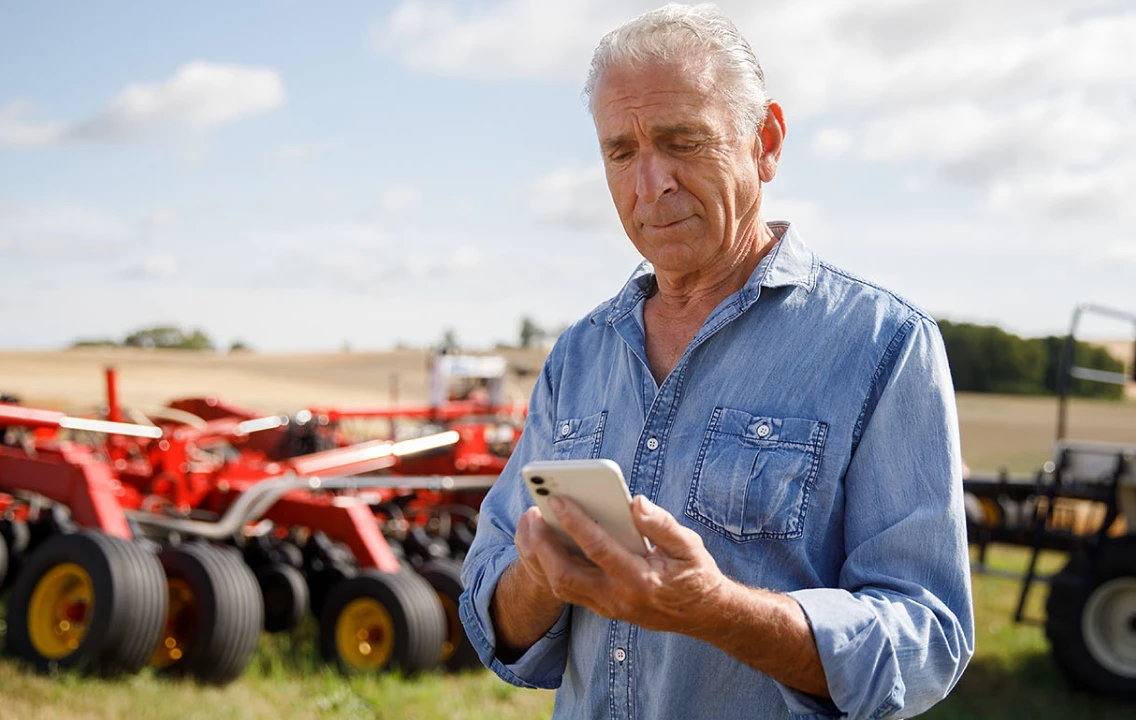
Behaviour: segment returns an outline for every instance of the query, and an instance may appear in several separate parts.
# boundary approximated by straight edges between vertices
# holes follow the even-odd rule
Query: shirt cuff
[[[554,689],[560,686],[567,659],[567,633],[570,622],[570,606],[566,607],[552,627],[518,659],[506,665],[496,655],[496,639],[490,613],[491,604],[497,582],[507,567],[518,559],[515,548],[509,547],[487,559],[482,567],[470,574],[467,585],[459,600],[459,613],[467,636],[483,664],[505,681],[516,686],[535,689]]]
[[[858,600],[850,593],[842,589],[820,588],[788,592],[801,606],[811,626],[832,700],[826,700],[777,684],[794,718],[860,718],[875,720],[888,717],[903,707],[904,690],[891,639],[871,608]]]

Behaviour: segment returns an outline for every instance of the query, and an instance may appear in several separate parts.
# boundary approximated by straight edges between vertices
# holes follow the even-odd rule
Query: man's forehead
[[[709,131],[723,119],[725,104],[712,71],[703,65],[692,67],[675,63],[655,63],[611,68],[600,77],[594,95],[594,118],[602,141],[608,136],[630,132],[633,126],[651,134],[684,129]]]

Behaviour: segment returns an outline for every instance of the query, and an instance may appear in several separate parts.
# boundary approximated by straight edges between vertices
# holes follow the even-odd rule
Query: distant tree
[[[252,348],[243,341],[238,339],[232,342],[229,348],[229,353],[242,352],[250,352]]]
[[[194,329],[190,334],[184,338],[180,348],[190,350],[195,350],[214,351],[215,347],[211,340],[199,329]]]
[[[460,348],[455,332],[452,328],[448,328],[444,331],[442,339],[437,348],[438,352],[445,354],[457,352]]]
[[[100,339],[80,339],[71,344],[72,349],[92,347],[116,347],[120,344],[113,340],[106,338]]]
[[[547,335],[546,331],[538,325],[530,317],[522,317],[519,335],[520,347],[528,349],[533,347],[544,340]]]
[[[1025,339],[996,327],[963,323],[952,323],[944,320],[939,322],[956,391],[1022,394],[1056,394],[1064,338],[1056,337]],[[1118,372],[1123,364],[1113,358],[1102,348],[1079,342],[1075,346],[1074,365]],[[1086,397],[1119,398],[1123,393],[1122,387],[1079,380],[1074,380],[1070,386],[1070,394]]]
[[[142,329],[128,335],[122,344],[127,347],[166,349],[181,349],[203,351],[213,351],[215,347],[212,342],[202,330],[195,329],[187,335],[179,328],[171,326],[158,326],[151,328]]]

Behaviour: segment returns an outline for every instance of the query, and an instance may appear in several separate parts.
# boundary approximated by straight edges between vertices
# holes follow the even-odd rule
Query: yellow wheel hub
[[[339,615],[336,625],[336,645],[339,657],[349,668],[363,670],[374,670],[382,668],[389,664],[393,653],[395,635],[393,621],[388,611],[377,601],[371,598],[357,598],[346,605]]]
[[[54,567],[41,577],[34,590],[28,607],[27,620],[30,641],[37,652],[47,659],[56,660],[66,657],[78,649],[88,631],[89,624],[94,615],[95,599],[93,583],[88,573],[76,563],[64,563]]]
[[[151,664],[160,668],[167,668],[181,659],[184,655],[186,649],[197,633],[197,603],[192,589],[184,579],[170,577],[167,581],[168,593],[168,609],[166,623],[160,640],[151,657]]]
[[[458,641],[461,637],[463,630],[461,624],[458,605],[450,596],[438,592],[438,597],[443,608],[446,622],[446,636],[442,646],[440,662],[445,663],[453,656],[457,648]]]

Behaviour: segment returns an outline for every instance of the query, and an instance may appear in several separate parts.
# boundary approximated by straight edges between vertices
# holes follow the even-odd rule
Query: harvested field
[[[67,410],[88,409],[104,402],[103,367],[118,367],[120,400],[124,405],[142,409],[160,406],[173,397],[214,395],[270,414],[315,405],[385,405],[424,402],[429,354],[422,350],[291,355],[244,353],[222,354],[120,349],[83,349],[42,353],[0,352],[0,392],[14,393],[30,404]],[[1054,398],[963,394],[958,397],[964,456],[974,472],[994,472],[1004,465],[1014,472],[1031,472],[1049,457],[1056,430],[1056,402]],[[1136,401],[1120,402],[1072,401],[1069,434],[1077,438],[1136,443]],[[527,372],[510,374],[508,396],[517,402],[526,401],[544,356],[544,351],[504,350],[510,364]]]

